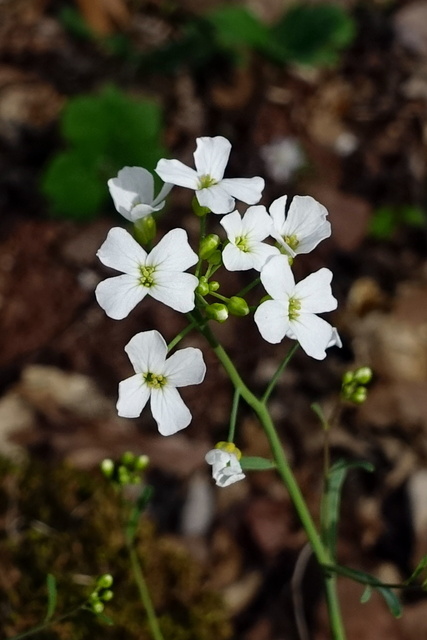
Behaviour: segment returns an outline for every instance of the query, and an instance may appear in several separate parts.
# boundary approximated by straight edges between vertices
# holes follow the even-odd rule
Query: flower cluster
[[[232,146],[223,136],[197,138],[193,169],[176,160],[161,159],[155,171],[165,183],[155,198],[154,178],[145,168],[125,167],[107,183],[117,211],[135,226],[135,237],[121,227],[112,228],[97,254],[102,264],[120,273],[101,282],[96,287],[96,299],[109,317],[117,320],[127,317],[133,308],[149,296],[179,312],[189,314],[192,325],[201,327],[209,320],[226,321],[229,315],[244,316],[251,312],[246,300],[239,295],[227,297],[219,293],[220,283],[212,278],[221,266],[230,271],[256,270],[267,294],[255,308],[254,320],[262,337],[270,343],[279,343],[286,337],[298,341],[308,355],[317,359],[324,359],[328,347],[341,344],[336,329],[316,314],[334,310],[337,304],[331,290],[332,271],[324,268],[296,283],[290,266],[297,255],[309,252],[332,233],[326,209],[309,196],[295,196],[288,207],[286,195],[277,199],[268,208],[259,204],[264,186],[263,178],[223,178]],[[170,435],[190,425],[191,415],[176,388],[203,382],[206,370],[201,351],[195,348],[180,349],[168,357],[169,348],[158,330],[138,332],[124,348],[136,373],[120,383],[117,407],[120,417],[137,418],[148,402],[161,434]],[[174,185],[189,188],[195,192],[194,211],[199,217],[211,212],[224,216],[219,220],[226,236],[222,239],[216,234],[206,235],[203,223],[198,253],[192,250],[185,229],[176,228],[166,233],[149,252],[141,245],[155,238],[154,216],[164,207],[166,197]],[[244,477],[234,443],[223,443],[206,455],[206,461],[212,465],[213,476],[218,486],[226,486]],[[235,207],[235,199],[250,205],[242,215]],[[140,235],[144,225],[150,234]],[[174,346],[180,341],[181,335],[172,340]],[[195,266],[194,274],[187,271]]]

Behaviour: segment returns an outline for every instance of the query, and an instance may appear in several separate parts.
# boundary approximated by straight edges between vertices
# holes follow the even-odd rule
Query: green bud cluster
[[[111,588],[113,584],[113,577],[109,574],[104,574],[98,578],[96,582],[95,588],[89,596],[85,606],[85,608],[91,611],[95,614],[99,614],[103,612],[105,605],[105,603],[111,601],[114,596],[114,594]]]
[[[216,234],[209,234],[202,239],[199,246],[199,256],[201,259],[210,261],[211,256],[216,253],[220,243],[220,237]]]
[[[372,379],[372,371],[369,367],[365,366],[359,368],[354,371],[348,371],[343,375],[341,391],[341,397],[355,404],[363,404],[367,398],[367,390],[366,385],[368,385]]]
[[[149,458],[145,455],[136,455],[131,452],[125,452],[117,463],[110,459],[104,459],[101,464],[101,470],[104,476],[113,483],[121,486],[129,484],[139,484],[141,481],[141,474],[145,471],[149,464]]]

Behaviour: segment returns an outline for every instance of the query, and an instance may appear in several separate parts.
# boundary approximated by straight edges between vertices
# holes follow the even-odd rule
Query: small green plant
[[[417,228],[426,226],[427,222],[426,212],[419,207],[415,206],[407,205],[399,207],[385,205],[376,210],[370,222],[369,231],[370,235],[378,239],[390,239],[397,229],[402,226],[407,226]]]
[[[60,127],[66,148],[55,156],[46,167],[41,184],[42,190],[48,201],[51,215],[79,220],[87,220],[96,216],[100,211],[108,195],[106,180],[124,165],[145,165],[153,170],[158,160],[166,153],[161,141],[162,123],[160,107],[154,102],[149,100],[138,100],[131,98],[117,88],[109,85],[96,95],[82,95],[70,100],[62,115]]]

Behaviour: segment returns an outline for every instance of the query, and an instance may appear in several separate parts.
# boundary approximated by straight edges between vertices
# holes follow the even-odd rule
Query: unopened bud
[[[342,385],[344,386],[348,385],[352,383],[354,379],[354,374],[352,371],[348,371],[344,373],[342,377]]]
[[[100,601],[98,600],[91,605],[91,608],[94,613],[99,614],[103,612],[104,610],[104,604]]]
[[[243,298],[236,296],[232,296],[229,300],[227,304],[227,308],[232,315],[239,316],[243,317],[249,314],[249,308],[246,302]]]
[[[96,583],[98,588],[107,589],[108,589],[112,586],[113,582],[113,578],[111,574],[103,574],[97,579]]]
[[[210,213],[210,209],[207,207],[201,206],[198,201],[195,195],[192,200],[192,207],[193,211],[198,217],[202,217],[209,213]]]
[[[208,295],[210,290],[209,283],[208,284],[207,279],[204,275],[199,279],[199,283],[196,289],[196,291],[199,295],[204,296]]]
[[[210,292],[217,292],[220,287],[220,283],[217,281],[211,281],[209,284],[209,288]]]
[[[367,391],[366,387],[362,386],[356,388],[354,392],[351,395],[349,399],[354,403],[357,404],[362,404],[366,401],[367,397]]]
[[[135,456],[132,452],[128,451],[124,453],[123,453],[121,457],[121,463],[127,467],[132,467],[134,464],[135,460]]]
[[[224,323],[227,319],[229,314],[226,305],[219,303],[214,303],[209,305],[205,308],[206,314],[209,318],[215,320],[220,323]]]
[[[107,589],[100,594],[100,599],[105,602],[107,602],[112,600],[114,596],[114,594],[112,590]]]
[[[222,252],[219,250],[214,250],[210,255],[208,259],[208,262],[212,265],[216,266],[221,264],[222,260]]]
[[[106,478],[111,478],[114,472],[115,465],[114,464],[113,460],[107,458],[102,461],[100,467],[102,472]]]
[[[370,367],[365,366],[357,369],[354,373],[354,380],[358,382],[359,384],[364,385],[368,384],[372,379],[372,377],[373,373]]]
[[[156,235],[156,222],[152,215],[148,215],[138,220],[134,223],[134,236],[138,243],[142,245],[147,245],[153,241]]]
[[[199,250],[199,254],[200,258],[204,260],[208,260],[212,254],[218,247],[220,242],[220,237],[216,234],[210,234],[204,237],[200,243]]]
[[[144,471],[149,465],[150,461],[148,456],[146,455],[140,455],[136,457],[135,462],[135,469],[139,471]]]

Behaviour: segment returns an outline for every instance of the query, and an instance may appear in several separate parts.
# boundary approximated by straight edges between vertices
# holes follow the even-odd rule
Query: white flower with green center
[[[108,180],[108,187],[114,203],[116,210],[129,221],[134,222],[151,214],[162,209],[165,203],[164,199],[173,187],[172,183],[164,185],[156,198],[154,198],[154,180],[152,174],[144,168],[136,167],[123,167],[119,172],[116,178]]]
[[[98,302],[109,317],[119,320],[125,318],[134,307],[148,295],[174,309],[183,313],[191,311],[195,307],[194,293],[199,281],[194,275],[183,272],[197,263],[198,257],[189,245],[186,232],[179,228],[169,231],[152,250],[149,254],[137,243],[127,231],[118,227],[110,230],[106,240],[96,254],[103,264],[124,274],[110,278],[98,284],[95,293]]]
[[[195,190],[199,204],[218,214],[228,213],[233,209],[235,200],[238,199],[248,204],[256,204],[260,199],[265,182],[261,177],[223,179],[224,174],[231,150],[231,143],[225,138],[221,136],[215,137],[201,137],[196,140],[197,147],[194,156],[196,170],[191,168],[176,160],[161,159],[157,164],[156,171],[165,182]]]
[[[310,196],[294,196],[287,213],[285,211],[287,196],[283,196],[272,203],[269,210],[273,223],[271,235],[281,244],[285,252],[292,257],[298,254],[308,253],[313,249],[324,239],[331,235],[331,226],[327,218],[328,213],[326,208]]]
[[[239,449],[232,443],[225,443],[220,443],[213,449],[208,452],[205,457],[205,461],[212,466],[212,476],[218,486],[225,487],[230,485],[245,478],[245,475],[242,470],[239,460],[241,456]]]
[[[206,369],[201,350],[191,347],[179,350],[167,358],[167,344],[159,332],[154,330],[136,334],[124,348],[135,370],[135,374],[119,383],[119,393],[117,408],[119,416],[129,418],[138,418],[149,400],[153,417],[157,423],[159,431],[162,435],[171,435],[189,426],[192,416],[176,388],[202,383],[205,375]]]
[[[272,221],[264,206],[260,205],[248,208],[242,219],[237,210],[223,217],[220,222],[226,231],[229,242],[223,250],[223,265],[230,271],[247,270],[253,268],[260,271],[268,258],[280,253],[277,248],[262,242],[271,233]]]
[[[315,314],[334,310],[338,304],[332,293],[330,284],[332,279],[332,272],[324,267],[296,284],[289,263],[287,256],[279,255],[269,259],[263,268],[260,275],[262,283],[271,299],[262,303],[255,312],[254,319],[263,338],[270,343],[279,343],[286,336],[297,340],[308,355],[320,360],[325,358],[327,348],[335,344],[339,345],[339,337],[335,329],[327,322]]]

